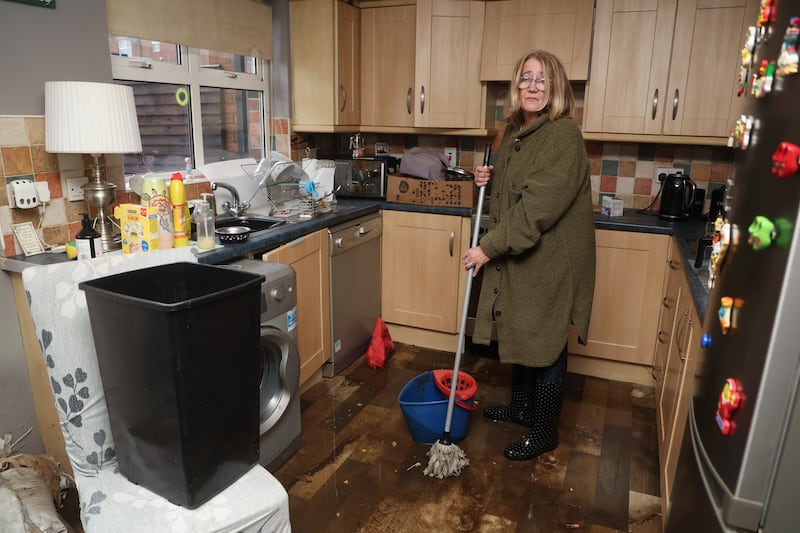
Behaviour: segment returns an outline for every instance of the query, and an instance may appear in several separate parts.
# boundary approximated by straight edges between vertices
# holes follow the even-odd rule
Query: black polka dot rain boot
[[[523,461],[533,459],[544,453],[554,450],[558,445],[558,424],[563,398],[563,383],[538,383],[535,390],[532,417],[532,429],[529,434],[505,448],[504,454],[508,459]]]
[[[483,411],[486,417],[496,422],[512,422],[532,427],[532,407],[535,385],[535,375],[536,369],[517,364],[512,364],[512,380],[511,401],[507,406],[499,407],[488,407]]]

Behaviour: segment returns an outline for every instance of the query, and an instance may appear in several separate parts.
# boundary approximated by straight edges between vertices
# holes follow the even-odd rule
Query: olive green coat
[[[493,318],[496,323],[500,359],[504,362],[539,367],[553,365],[565,346],[570,326],[574,324],[581,342],[585,343],[592,304],[595,275],[595,242],[589,166],[583,139],[577,125],[569,117],[551,121],[545,115],[522,132],[512,123],[506,128],[490,183],[491,194],[488,231],[478,242],[490,261],[483,266],[483,277],[472,342],[489,344]]]

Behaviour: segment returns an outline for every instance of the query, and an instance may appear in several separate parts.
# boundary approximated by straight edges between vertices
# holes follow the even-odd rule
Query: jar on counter
[[[206,202],[199,202],[195,207],[192,216],[194,222],[196,226],[197,242],[197,248],[200,250],[210,250],[216,247],[214,228],[214,214]]]

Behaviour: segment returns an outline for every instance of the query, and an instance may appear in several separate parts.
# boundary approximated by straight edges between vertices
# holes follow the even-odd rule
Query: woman
[[[487,184],[492,176],[489,229],[477,245],[464,253],[465,268],[484,272],[472,342],[486,344],[490,342],[493,320],[496,325],[500,361],[512,364],[511,402],[506,406],[485,409],[485,415],[493,420],[519,423],[531,427],[527,435],[505,448],[504,455],[512,460],[530,460],[558,446],[557,426],[562,404],[569,328],[576,327],[579,342],[585,344],[593,296],[595,269],[595,242],[588,159],[579,127],[570,117],[575,100],[562,64],[550,53],[537,50],[527,54],[517,62],[512,80],[510,111],[495,166],[476,168],[475,183],[479,187]]]

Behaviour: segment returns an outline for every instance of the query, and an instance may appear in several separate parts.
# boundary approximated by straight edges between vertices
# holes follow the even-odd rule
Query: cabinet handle
[[[412,108],[413,94],[412,89],[410,86],[407,92],[407,102],[406,100],[408,114],[412,114]]]
[[[658,89],[656,88],[654,93],[653,102],[652,106],[651,119],[655,119],[657,111],[659,94]]]
[[[454,253],[454,240],[455,236],[454,232],[450,232],[449,245],[449,251],[450,257],[453,257]]]
[[[680,90],[676,89],[674,95],[673,103],[672,116],[672,120],[675,120],[677,115],[677,111],[679,103],[679,91]]]
[[[668,337],[666,332],[662,330],[660,330],[657,335],[657,340],[662,344],[666,344],[668,341]]]
[[[663,298],[663,306],[667,309],[672,309],[673,307],[674,302],[674,298],[670,296],[667,296]]]
[[[425,99],[425,90],[424,86],[421,86],[420,109],[421,107],[420,113],[424,115]]]
[[[670,260],[668,264],[669,268],[674,271],[676,271],[680,269],[680,262],[677,260]]]
[[[657,365],[653,365],[651,368],[651,375],[655,382],[660,380],[660,377],[656,373],[661,371],[661,368],[656,366]]]
[[[344,112],[346,107],[346,103],[347,97],[346,91],[342,85],[340,85],[340,90],[342,97],[342,104],[340,110],[340,112]]]
[[[676,341],[677,343],[679,356],[682,361],[686,361],[686,348],[683,344],[682,336],[684,331],[691,325],[691,318],[689,318],[689,311],[688,309],[682,314],[686,319],[679,327],[676,333]]]

